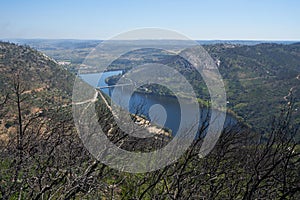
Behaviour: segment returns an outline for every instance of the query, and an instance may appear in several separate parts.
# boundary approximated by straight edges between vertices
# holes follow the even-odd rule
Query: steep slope
[[[43,87],[47,85],[52,88],[53,87],[58,88],[67,93],[71,95],[72,88],[72,84],[69,83],[72,77],[66,70],[62,68],[57,65],[56,61],[41,53],[27,46],[20,46],[13,44],[0,42],[0,59],[1,81],[3,81],[11,78],[13,74],[18,72],[22,75],[22,79],[27,82],[28,88],[33,89],[39,87]]]
[[[39,52],[26,46],[20,46],[13,44],[0,42],[0,102],[2,102],[0,109],[1,113],[0,124],[0,134],[6,135],[15,131],[15,126],[18,122],[17,114],[18,94],[19,96],[19,103],[22,110],[22,117],[33,116],[38,113],[41,114],[59,107],[69,105],[70,103],[70,97],[72,90],[74,76],[65,69],[59,66],[54,60]]]
[[[290,100],[295,100],[294,115],[296,119],[295,123],[300,123],[300,114],[299,110],[300,106],[300,93],[299,89],[300,81],[298,77],[300,73],[300,48],[299,44],[284,45],[274,44],[260,44],[253,46],[229,45],[224,44],[222,45],[206,46],[207,50],[219,64],[219,70],[223,77],[225,83],[229,103],[228,107],[244,118],[248,123],[257,128],[263,128],[271,121],[271,117],[281,109],[283,105],[288,105]]]

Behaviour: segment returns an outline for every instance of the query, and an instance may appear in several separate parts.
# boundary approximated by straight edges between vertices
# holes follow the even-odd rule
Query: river
[[[176,98],[152,95],[140,93],[135,93],[130,97],[129,110],[132,113],[146,116],[151,122],[164,127],[168,128],[172,130],[172,134],[175,135],[178,130],[181,118],[181,113],[179,104]],[[111,76],[121,74],[123,71],[109,71],[103,73],[105,74],[99,73],[85,74],[81,74],[80,77],[89,84],[94,87],[100,87],[107,86],[105,82],[106,78]],[[225,126],[236,123],[236,120],[229,116],[227,116]],[[111,96],[113,88],[105,88],[101,90],[107,95]],[[154,108],[159,108],[162,107],[165,109],[153,109],[156,111],[156,115],[153,117],[151,109]],[[202,116],[206,116],[207,110],[201,110]],[[188,105],[184,107],[188,111],[193,107]],[[194,121],[191,117],[190,119],[183,119],[186,121]],[[124,89],[124,96],[129,95]]]

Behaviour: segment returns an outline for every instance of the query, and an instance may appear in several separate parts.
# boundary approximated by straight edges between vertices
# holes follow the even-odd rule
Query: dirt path
[[[98,94],[99,94],[101,98],[104,102],[105,104],[112,113],[112,109],[111,106],[110,106],[105,98],[101,92],[101,91],[96,89]]]
[[[290,97],[291,96],[293,91],[295,88],[296,87],[291,87],[289,91],[288,95],[287,95],[283,97],[285,101],[288,101],[288,97]],[[295,78],[298,80],[300,80],[300,74]]]

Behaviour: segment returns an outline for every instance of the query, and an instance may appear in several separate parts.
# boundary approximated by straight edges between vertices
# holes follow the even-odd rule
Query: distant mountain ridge
[[[15,43],[19,44],[33,46],[31,47],[37,48],[42,47],[48,45],[53,45],[58,46],[65,47],[69,46],[72,47],[84,44],[90,46],[92,46],[101,43],[103,40],[80,39],[26,39],[14,38],[8,39],[10,38],[6,39],[2,39],[2,41],[12,42]],[[225,43],[230,44],[251,45],[255,45],[263,43],[287,44],[291,44],[299,42],[300,41],[294,40],[296,41],[286,40],[196,40],[199,44],[203,45],[214,44],[220,44]]]

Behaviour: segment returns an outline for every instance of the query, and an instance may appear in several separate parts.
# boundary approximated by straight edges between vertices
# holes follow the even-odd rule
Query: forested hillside
[[[288,104],[291,98],[295,101],[294,112],[295,124],[300,124],[300,47],[299,43],[287,45],[266,43],[250,46],[230,44],[224,44],[206,45],[204,47],[213,58],[223,78],[226,90],[228,104],[227,108],[232,111],[243,121],[256,130],[265,130],[266,126],[281,108],[283,104]],[[202,100],[209,101],[210,99],[207,87],[201,76],[193,67],[190,63],[179,56],[172,53],[156,49],[141,49],[125,54],[111,64],[109,69],[123,69],[128,70],[146,63],[158,63],[167,65],[173,67],[186,77],[193,87],[198,97]],[[170,91],[166,91],[163,87],[148,85],[148,92],[163,95],[170,95]],[[113,77],[106,81],[113,85],[120,77]]]
[[[219,70],[223,77],[225,83],[228,100],[229,102],[228,107],[235,112],[254,128],[263,129],[273,115],[281,108],[282,104],[288,104],[290,96],[296,99],[294,113],[296,119],[295,124],[300,123],[300,81],[299,77],[300,73],[300,45],[297,43],[288,45],[272,44],[260,44],[252,46],[232,45],[214,45],[205,47],[219,65]]]

